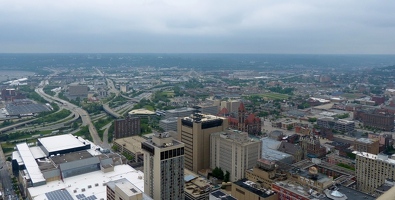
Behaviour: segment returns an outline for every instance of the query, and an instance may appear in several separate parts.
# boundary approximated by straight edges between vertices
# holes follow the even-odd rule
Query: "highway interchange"
[[[46,126],[32,128],[27,125],[37,119],[33,119],[11,125],[0,129],[0,133],[16,129],[19,131],[30,130],[28,131],[41,130],[55,130],[64,127],[64,123],[65,124],[72,122],[81,117],[82,122],[82,126],[88,126],[89,132],[91,136],[94,143],[104,148],[110,148],[110,146],[107,141],[108,141],[108,130],[111,124],[110,123],[103,127],[104,131],[103,138],[104,141],[101,140],[89,114],[85,110],[80,107],[69,102],[61,99],[55,96],[51,96],[45,93],[43,89],[48,82],[51,76],[48,76],[46,80],[43,80],[35,90],[36,94],[37,93],[46,100],[50,102],[55,102],[60,106],[60,110],[65,109],[71,111],[71,114],[65,119],[69,119],[60,123],[57,122],[46,124]],[[0,147],[0,175],[1,185],[3,189],[5,199],[12,200],[19,199],[15,193],[13,189],[11,174],[11,163],[7,161],[5,155]],[[133,103],[128,103],[128,104],[121,106],[113,111],[107,104],[103,105],[107,113],[117,118],[122,116],[116,112],[121,113],[133,107]],[[120,95],[120,93],[115,87],[112,81],[107,78],[108,87],[110,93],[114,93],[116,95]],[[74,133],[79,130],[77,130],[70,133]],[[128,97],[129,101],[131,99]]]

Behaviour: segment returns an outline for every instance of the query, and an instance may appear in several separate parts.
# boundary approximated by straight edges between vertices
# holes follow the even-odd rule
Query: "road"
[[[4,199],[8,199],[9,196],[16,197],[11,199],[17,199],[15,193],[13,189],[12,182],[9,169],[10,166],[7,165],[8,162],[7,162],[3,152],[2,148],[0,148],[0,177],[2,188],[3,186],[2,191],[4,191],[4,194],[6,198]]]
[[[44,92],[42,87],[38,87],[40,88],[36,88],[35,90],[40,96],[45,97],[49,99],[57,101],[62,103],[64,107],[73,112],[73,111],[77,113],[78,113],[79,117],[80,115],[82,120],[82,125],[85,126],[87,125],[89,129],[90,134],[94,143],[97,145],[101,145],[103,143],[102,142],[98,134],[96,129],[93,124],[89,115],[85,110],[67,101],[61,99],[57,97],[53,97],[49,95],[48,95]],[[45,85],[43,84],[45,83],[41,84],[39,85]]]

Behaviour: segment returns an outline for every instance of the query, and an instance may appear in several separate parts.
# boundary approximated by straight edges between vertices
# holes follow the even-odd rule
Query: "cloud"
[[[255,0],[198,0],[127,0],[107,1],[103,0],[65,1],[43,0],[27,1],[6,1],[0,1],[0,52],[182,52],[198,52],[305,53],[394,53],[395,17],[392,13],[395,6],[395,2],[387,1],[376,2],[351,0],[346,2],[338,0],[328,1],[313,1],[301,0],[297,1]]]

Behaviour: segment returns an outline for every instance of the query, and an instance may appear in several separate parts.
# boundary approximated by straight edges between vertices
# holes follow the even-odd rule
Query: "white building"
[[[227,170],[230,174],[230,181],[235,181],[241,179],[245,177],[245,170],[252,168],[256,165],[257,160],[261,157],[261,141],[254,139],[250,138],[246,132],[242,132],[237,130],[230,130],[225,132],[212,133],[210,137],[211,151],[210,164],[210,168],[213,169],[216,167],[220,167],[224,172],[225,174]]]

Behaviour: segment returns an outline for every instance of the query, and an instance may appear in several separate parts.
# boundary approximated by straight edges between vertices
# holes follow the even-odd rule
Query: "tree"
[[[291,124],[290,123],[287,127],[287,130],[292,130],[293,129],[293,125]]]
[[[317,118],[313,117],[312,117],[308,119],[308,121],[313,123],[317,121]]]
[[[7,161],[11,162],[12,160],[12,158],[11,157],[7,157]]]
[[[230,174],[229,171],[226,171],[225,175],[224,176],[224,182],[229,182],[230,178]]]
[[[214,167],[216,168],[212,171],[212,175],[217,178],[223,180],[224,178],[224,173],[222,169],[217,167]]]

